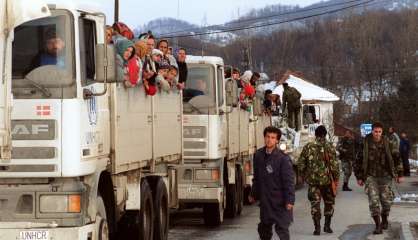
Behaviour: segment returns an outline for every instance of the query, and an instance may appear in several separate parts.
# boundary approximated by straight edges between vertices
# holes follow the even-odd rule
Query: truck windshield
[[[73,98],[76,94],[76,89],[74,69],[74,55],[72,27],[73,20],[70,14],[64,10],[53,10],[50,17],[39,19],[25,23],[15,29],[12,53],[12,78],[13,76],[12,87],[14,98],[23,99],[56,98]]]
[[[188,76],[183,94],[184,109],[184,113],[189,114],[216,114],[216,106],[215,75],[215,71],[214,67],[210,65],[196,64],[188,64]]]

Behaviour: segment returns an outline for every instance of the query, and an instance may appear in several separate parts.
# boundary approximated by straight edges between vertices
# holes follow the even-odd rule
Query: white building
[[[301,98],[303,109],[301,118],[304,128],[309,130],[311,133],[318,124],[322,124],[326,126],[329,131],[331,136],[333,135],[333,103],[340,100],[340,98],[331,92],[323,88],[309,82],[303,78],[290,75],[286,82],[292,87],[296,88],[301,94]],[[265,90],[269,89],[273,91],[273,94],[279,95],[282,101],[283,91],[283,87],[281,84],[279,85],[275,82],[270,82],[263,85]]]

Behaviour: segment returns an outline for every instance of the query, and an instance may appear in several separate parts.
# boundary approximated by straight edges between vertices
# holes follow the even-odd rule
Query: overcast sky
[[[143,24],[153,19],[163,17],[177,17],[177,9],[178,1],[180,6],[179,11],[179,18],[195,24],[201,25],[205,16],[209,25],[216,24],[220,24],[233,19],[240,15],[244,14],[253,8],[260,8],[274,4],[289,4],[303,6],[307,6],[320,0],[147,0],[120,0],[120,21],[125,22],[133,28]],[[113,18],[114,0],[88,0],[100,4],[109,17],[107,22],[112,22]]]

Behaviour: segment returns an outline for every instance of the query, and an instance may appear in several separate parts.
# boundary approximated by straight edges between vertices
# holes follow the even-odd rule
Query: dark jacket
[[[402,159],[404,159],[408,160],[409,158],[409,156],[411,148],[409,140],[407,139],[402,138],[400,141],[400,155]]]
[[[265,148],[261,148],[255,153],[254,158],[253,197],[260,201],[260,215],[262,223],[278,223],[289,224],[293,219],[292,212],[286,209],[286,204],[294,204],[295,200],[294,179],[294,175],[291,158],[276,148],[271,154],[267,154]]]
[[[183,62],[181,62],[177,61],[179,74],[179,81],[177,82],[181,83],[185,83],[187,79],[188,75],[188,70],[187,63]]]

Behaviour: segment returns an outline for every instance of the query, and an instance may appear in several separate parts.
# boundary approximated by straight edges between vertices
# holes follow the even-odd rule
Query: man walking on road
[[[273,224],[280,240],[289,240],[290,237],[288,228],[293,220],[293,215],[292,211],[295,200],[294,177],[291,158],[276,147],[281,137],[281,132],[278,128],[272,127],[267,127],[264,131],[264,136],[265,146],[256,152],[254,158],[254,168],[253,191],[250,198],[250,203],[256,200],[260,201],[260,222],[258,226],[258,232],[261,240],[271,240],[273,235],[272,230]]]
[[[400,184],[403,180],[403,174],[402,165],[399,158],[399,149],[394,142],[392,142],[386,137],[382,135],[383,131],[383,125],[380,123],[374,123],[372,127],[372,133],[366,136],[363,143],[363,147],[362,156],[358,158],[355,167],[355,174],[359,185],[361,186],[365,185],[365,190],[368,195],[370,212],[376,226],[373,234],[382,234],[382,229],[388,229],[388,218],[393,201],[394,195],[391,187],[393,178]]]
[[[403,165],[404,172],[404,176],[410,176],[410,171],[409,156],[411,148],[411,146],[406,133],[404,132],[401,133],[400,150],[400,155]]]
[[[339,153],[339,157],[341,161],[343,173],[344,173],[344,180],[342,188],[343,191],[351,191],[353,190],[348,187],[349,180],[352,174],[352,164],[353,164],[356,153],[355,145],[355,141],[353,136],[351,132],[347,130],[345,133],[344,137],[340,140],[338,144],[337,149]]]
[[[325,206],[324,209],[325,223],[324,228],[324,232],[333,233],[331,226],[331,219],[333,215],[336,193],[336,187],[338,186],[339,172],[339,165],[336,156],[336,152],[331,143],[326,140],[327,131],[325,127],[321,125],[315,131],[316,140],[305,145],[298,161],[298,169],[302,176],[309,185],[308,192],[308,198],[311,203],[311,212],[315,228],[313,235],[320,235],[321,205],[321,197],[324,201]]]

